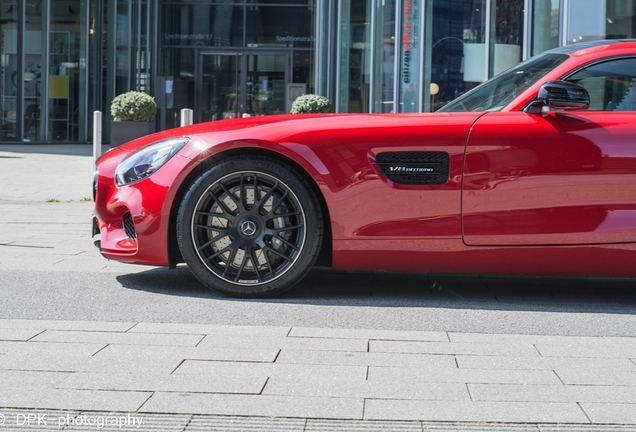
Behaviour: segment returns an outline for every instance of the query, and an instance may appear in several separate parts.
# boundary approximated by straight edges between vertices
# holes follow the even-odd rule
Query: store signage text
[[[416,46],[418,27],[418,23],[417,0],[405,0],[404,4],[403,19],[403,28],[401,41],[402,43],[402,77],[403,83],[407,84],[411,83],[413,71],[411,65],[413,58],[413,50]]]
[[[164,34],[164,39],[167,41],[173,40],[177,40],[184,41],[184,40],[205,41],[214,40],[214,34]]]

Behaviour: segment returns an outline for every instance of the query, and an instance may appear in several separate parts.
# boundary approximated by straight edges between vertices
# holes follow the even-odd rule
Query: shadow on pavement
[[[184,265],[172,270],[159,268],[137,273],[120,275],[116,278],[124,288],[164,295],[213,299],[226,301],[333,306],[388,307],[414,307],[559,312],[580,312],[626,314],[634,314],[636,305],[636,281],[632,279],[538,277],[439,275],[374,272],[350,272],[319,268],[313,269],[301,283],[281,296],[263,299],[235,299],[208,289],[195,278]]]

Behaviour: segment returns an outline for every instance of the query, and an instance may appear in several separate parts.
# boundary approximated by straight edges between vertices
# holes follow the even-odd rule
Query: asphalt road
[[[127,321],[243,325],[376,329],[590,336],[634,336],[636,332],[636,300],[634,290],[628,282],[567,280],[435,277],[440,287],[432,288],[433,282],[426,276],[395,274],[356,274],[315,270],[303,283],[283,297],[264,300],[231,299],[205,289],[184,266],[174,270],[145,268],[139,272],[131,265],[129,270],[102,272],[86,271],[0,270],[0,305],[2,318],[96,321]]]

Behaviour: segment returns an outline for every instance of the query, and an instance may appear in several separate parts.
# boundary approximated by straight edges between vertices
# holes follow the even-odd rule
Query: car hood
[[[454,128],[459,127],[467,130],[483,113],[419,113],[407,114],[328,114],[276,115],[224,120],[201,123],[190,126],[171,129],[143,137],[118,147],[120,151],[130,153],[162,139],[183,136],[187,136],[197,141],[200,150],[223,143],[263,141],[272,142],[284,145],[286,143],[301,143],[309,145],[313,142],[323,142],[340,137],[345,137],[369,140],[378,135],[395,133],[399,135],[419,134],[419,129],[438,128]]]

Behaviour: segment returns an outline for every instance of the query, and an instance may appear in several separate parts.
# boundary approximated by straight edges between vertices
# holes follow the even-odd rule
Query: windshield
[[[471,112],[500,111],[515,98],[544,76],[551,70],[567,59],[569,55],[552,53],[536,56],[487,81],[441,108],[438,112]]]

